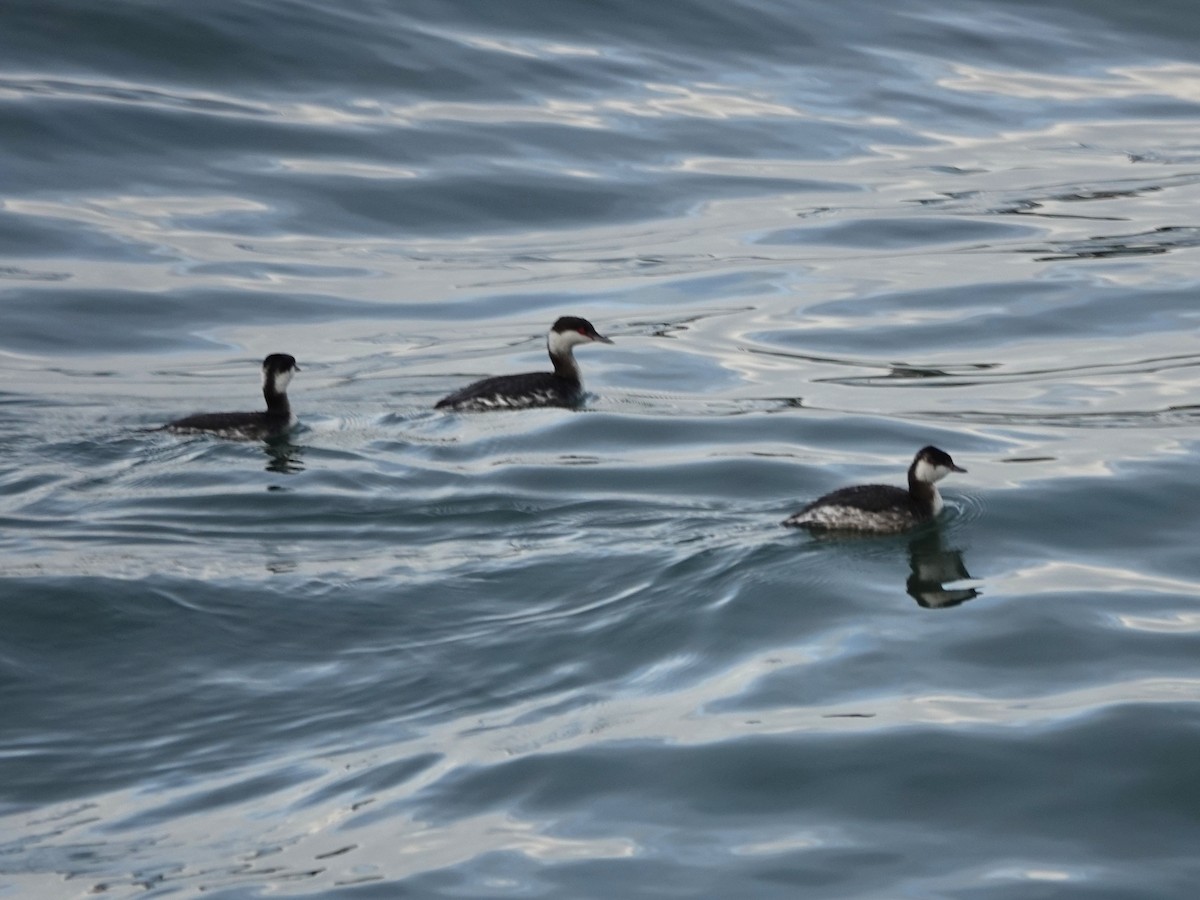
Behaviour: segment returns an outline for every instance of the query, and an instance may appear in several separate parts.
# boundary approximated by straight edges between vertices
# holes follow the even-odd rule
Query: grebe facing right
[[[819,498],[785,520],[782,524],[822,531],[835,530],[874,533],[899,533],[936,517],[944,505],[935,483],[950,473],[967,471],[954,463],[950,455],[933,446],[926,446],[918,452],[908,470],[908,490],[892,486],[872,484],[852,486],[836,490]]]
[[[613,343],[610,339],[599,334],[591,323],[581,317],[568,316],[557,319],[547,335],[547,349],[554,368],[553,372],[537,372],[490,377],[474,383],[438,401],[434,408],[467,411],[577,405],[583,397],[583,387],[579,368],[573,356],[573,346],[590,342]]]
[[[167,424],[163,429],[185,433],[209,433],[224,437],[248,439],[265,439],[286,433],[295,423],[286,392],[292,378],[299,369],[292,355],[275,353],[266,357],[262,364],[262,388],[267,407],[263,412],[203,413],[179,419]]]

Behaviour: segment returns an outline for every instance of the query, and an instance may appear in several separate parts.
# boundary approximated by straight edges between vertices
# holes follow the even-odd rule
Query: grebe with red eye
[[[556,321],[547,334],[547,349],[553,365],[553,372],[537,372],[490,377],[474,383],[438,401],[435,408],[463,411],[482,411],[498,409],[515,409],[548,406],[576,406],[583,398],[583,386],[579,368],[572,354],[576,345],[594,342],[613,343],[610,339],[599,334],[591,323],[581,317],[563,316]]]
[[[836,530],[875,533],[898,533],[937,517],[944,506],[935,483],[952,472],[967,472],[954,463],[950,455],[933,446],[926,446],[916,454],[908,470],[908,488],[874,484],[845,487],[824,495],[783,521],[782,525],[801,527],[816,531]]]

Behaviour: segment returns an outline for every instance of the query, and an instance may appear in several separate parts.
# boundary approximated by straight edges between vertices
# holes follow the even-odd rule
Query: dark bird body
[[[267,409],[260,412],[227,412],[194,414],[168,423],[164,429],[182,433],[208,433],[223,437],[250,439],[262,439],[284,434],[296,424],[287,395],[287,387],[298,367],[293,356],[286,354],[270,354],[262,363],[263,392]]]
[[[581,343],[598,342],[612,344],[611,340],[599,334],[589,321],[578,317],[568,316],[557,319],[547,335],[547,348],[553,367],[553,372],[536,372],[496,376],[477,381],[439,400],[434,408],[464,411],[479,411],[553,406],[564,407],[576,406],[583,400],[584,392],[580,371],[573,355],[573,347]]]
[[[874,484],[852,486],[839,489],[822,496],[785,520],[782,524],[814,530],[836,530],[881,533],[893,533],[903,531],[930,520],[942,510],[943,502],[935,484],[949,473],[967,471],[955,464],[950,456],[936,447],[928,446],[918,452],[908,470],[908,488]]]

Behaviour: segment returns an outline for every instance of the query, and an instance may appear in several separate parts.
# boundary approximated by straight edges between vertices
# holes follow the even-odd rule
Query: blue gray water
[[[1197,557],[1200,346],[1200,8],[1190,3],[737,0],[509,2],[6,0],[0,17],[0,897],[971,898],[1194,898],[1200,873],[1200,561]],[[913,451],[932,442],[970,471],[946,480],[941,524],[901,538],[815,539],[777,524],[809,498],[852,481],[900,482]],[[586,315],[616,343],[578,351],[591,397],[585,409],[478,415],[434,413],[435,399],[479,376],[547,367],[543,333],[558,314]],[[294,353],[302,368],[291,389],[302,427],[274,445],[149,431],[187,412],[257,407],[258,363],[269,351]]]

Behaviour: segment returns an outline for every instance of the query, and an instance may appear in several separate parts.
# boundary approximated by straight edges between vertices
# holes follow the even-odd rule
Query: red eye
[[[588,337],[590,337],[589,333],[585,330],[585,329],[581,328],[576,330],[578,331],[577,332],[583,336]]]

